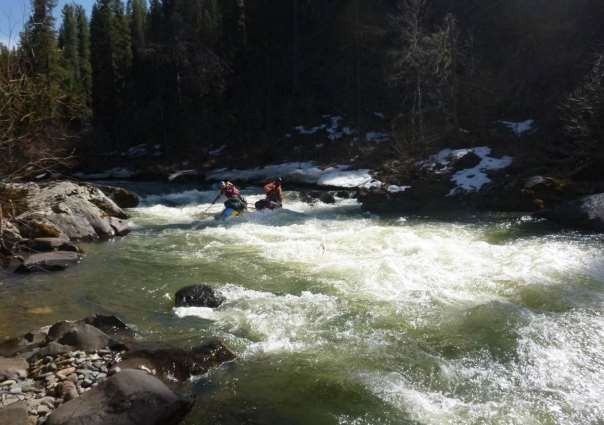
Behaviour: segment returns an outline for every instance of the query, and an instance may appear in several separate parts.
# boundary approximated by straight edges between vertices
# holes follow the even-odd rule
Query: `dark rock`
[[[33,251],[42,252],[60,251],[73,252],[80,252],[77,246],[68,240],[63,238],[36,238],[27,240],[24,243],[27,248]]]
[[[134,208],[138,206],[140,202],[139,196],[134,193],[123,188],[111,186],[99,185],[99,189],[112,200],[115,204],[121,208]]]
[[[22,402],[14,403],[4,408],[0,409],[0,425],[28,425],[28,407],[27,402],[23,401]]]
[[[178,349],[137,350],[125,353],[123,357],[124,360],[116,365],[122,370],[129,369],[137,369],[148,370],[166,377],[173,377],[180,381],[186,380],[193,376],[198,376],[204,374],[210,369],[218,366],[225,362],[233,360],[235,356],[229,349],[220,342],[211,342],[195,348],[189,351]]]
[[[64,345],[54,341],[51,341],[45,346],[33,353],[32,358],[36,359],[41,358],[47,356],[54,356],[70,352],[74,350],[74,347],[68,346],[69,345]]]
[[[27,376],[28,364],[26,360],[20,357],[12,357],[10,358],[0,357],[0,381],[15,379],[26,378]]]
[[[135,336],[135,332],[126,324],[121,320],[115,316],[111,315],[104,315],[96,314],[98,315],[87,317],[82,321],[93,326],[109,335],[113,336],[126,337],[130,338]]]
[[[479,156],[472,151],[469,151],[468,153],[453,162],[452,166],[453,170],[457,171],[467,169],[473,168],[480,164],[482,160]]]
[[[58,251],[52,252],[33,254],[24,259],[20,267],[18,267],[17,271],[22,273],[40,271],[56,271],[63,270],[70,266],[78,263],[81,258],[78,253],[69,251]]]
[[[599,232],[604,232],[604,193],[588,196],[578,200],[573,201],[563,204],[556,208],[535,213],[537,217],[546,218],[564,226]]]
[[[62,405],[48,417],[46,425],[174,425],[179,423],[191,409],[192,402],[178,396],[158,379],[142,371],[127,370],[114,375],[101,384],[77,398]]]
[[[336,192],[336,196],[343,199],[347,199],[354,198],[354,192],[342,190]]]
[[[194,285],[183,288],[176,292],[175,297],[175,303],[176,307],[188,307],[192,306],[197,307],[206,307],[215,308],[221,305],[225,301],[224,297],[216,293],[214,289],[206,285]]]
[[[336,200],[333,194],[329,192],[323,192],[319,198],[321,202],[328,204],[335,204],[336,202]]]

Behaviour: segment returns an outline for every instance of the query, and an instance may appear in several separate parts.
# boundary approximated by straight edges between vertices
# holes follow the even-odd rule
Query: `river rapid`
[[[252,214],[225,223],[216,221],[206,211],[215,191],[179,190],[173,187],[145,197],[142,206],[131,211],[135,231],[127,237],[101,244],[84,244],[87,255],[82,264],[63,273],[0,277],[0,337],[17,334],[63,319],[77,319],[96,312],[116,314],[138,329],[142,339],[190,348],[211,336],[223,339],[236,353],[239,359],[194,381],[198,402],[186,425],[227,424],[286,425],[510,424],[604,424],[604,237],[559,230],[517,215],[484,215],[435,219],[404,217],[381,218],[362,212],[355,200],[340,200],[334,205],[301,203],[294,192],[288,194],[287,210]],[[219,309],[173,308],[173,295],[180,287],[200,283],[210,284],[227,298]],[[256,201],[258,189],[248,191],[249,201]]]

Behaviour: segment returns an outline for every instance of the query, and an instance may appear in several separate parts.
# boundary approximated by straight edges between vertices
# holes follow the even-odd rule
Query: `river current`
[[[288,193],[287,210],[252,214],[226,222],[215,221],[207,209],[216,192],[169,189],[163,194],[147,194],[141,206],[131,211],[135,231],[129,236],[102,244],[85,244],[86,257],[82,264],[59,274],[0,277],[0,337],[17,334],[63,319],[77,319],[92,313],[115,313],[137,329],[144,340],[189,347],[215,337],[223,340],[238,354],[238,359],[194,381],[198,402],[186,425],[225,424],[292,425],[505,424],[604,424],[604,237],[565,231],[516,215],[487,215],[435,218],[407,217],[382,218],[362,212],[356,201],[339,199],[335,205],[317,204],[312,206],[297,200],[297,193]],[[227,298],[219,309],[173,308],[173,295],[180,287],[200,283],[212,285]],[[248,191],[248,201],[258,200],[258,189]]]

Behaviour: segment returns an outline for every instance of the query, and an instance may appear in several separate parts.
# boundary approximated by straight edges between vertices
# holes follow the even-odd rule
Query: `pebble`
[[[0,382],[0,387],[7,386],[11,386],[17,383],[16,382],[15,380],[6,380],[1,383]]]

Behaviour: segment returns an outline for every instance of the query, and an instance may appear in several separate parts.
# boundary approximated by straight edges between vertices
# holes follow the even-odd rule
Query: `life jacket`
[[[225,188],[222,189],[222,193],[229,199],[234,198],[240,198],[240,191],[234,184],[230,183],[228,183]]]

